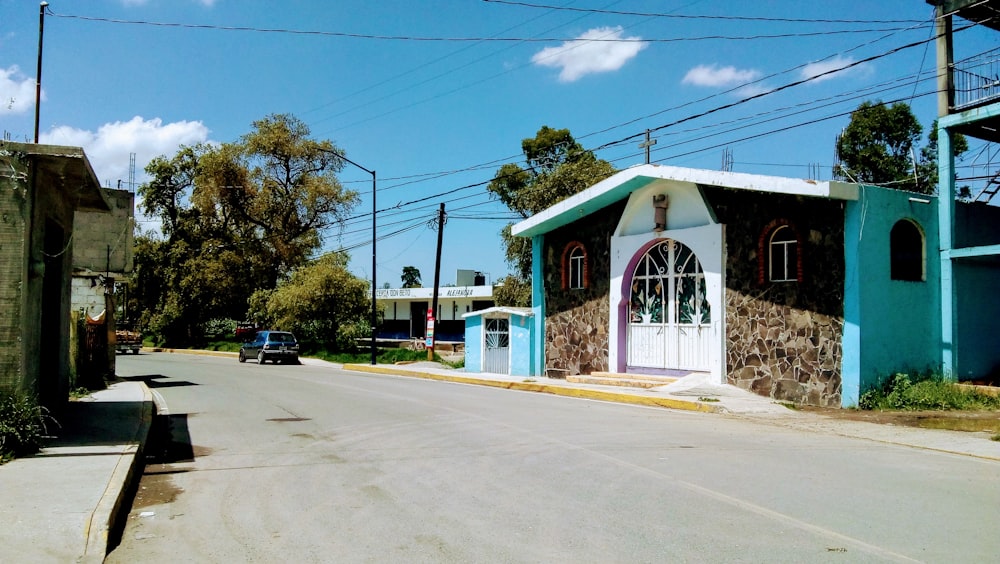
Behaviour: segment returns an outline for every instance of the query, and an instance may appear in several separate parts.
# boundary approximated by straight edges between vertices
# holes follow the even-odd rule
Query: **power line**
[[[580,41],[604,43],[671,43],[687,41],[728,40],[742,41],[749,40],[794,38],[894,31],[903,28],[894,28],[855,30],[827,30],[821,31],[745,36],[732,36],[716,35],[693,37],[649,38],[590,38],[583,40],[578,37],[446,37],[368,34],[311,30],[301,30],[282,28],[261,28],[245,26],[228,26],[209,24],[195,24],[176,22],[157,22],[145,20],[130,20],[56,13],[47,8],[47,15],[54,17],[115,24],[137,25],[205,30],[288,34],[358,39],[418,42],[474,42],[478,43],[499,42],[571,42]]]
[[[601,9],[579,8],[567,6],[556,6],[507,0],[482,0],[486,2],[532,8],[601,14],[636,16],[652,18],[693,19],[741,21],[752,21],[821,24],[838,23],[855,24],[890,23],[914,23],[920,20],[861,20],[839,19],[811,19],[741,16],[697,15],[691,15],[668,13],[639,12]]]

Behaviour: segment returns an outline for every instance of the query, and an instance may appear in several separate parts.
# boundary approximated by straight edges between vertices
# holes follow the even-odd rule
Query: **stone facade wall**
[[[720,222],[726,225],[726,305],[727,379],[729,383],[761,395],[793,403],[835,407],[841,406],[841,373],[844,288],[843,205],[839,202],[820,199],[709,188],[705,192]],[[758,244],[765,229],[773,220],[787,220],[794,225],[800,237],[799,248],[802,258],[802,282],[759,282]]]
[[[545,333],[545,367],[566,369],[572,374],[588,374],[598,371],[608,371],[609,345],[610,245],[610,238],[625,208],[625,200],[575,222],[546,234],[544,244],[544,283],[546,310]],[[564,249],[572,242],[582,243],[587,253],[587,286],[582,289],[562,289],[562,262]]]

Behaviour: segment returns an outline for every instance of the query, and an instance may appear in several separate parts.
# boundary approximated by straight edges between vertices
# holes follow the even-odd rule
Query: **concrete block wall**
[[[101,188],[111,208],[111,213],[76,212],[74,222],[74,235],[73,268],[78,271],[105,272],[116,274],[130,273],[133,268],[134,193],[123,190]]]
[[[0,389],[11,390],[18,388],[22,378],[22,357],[21,336],[23,316],[25,270],[27,263],[27,220],[29,213],[25,185],[27,166],[13,155],[0,155],[0,163],[5,172],[0,173],[0,265],[8,266],[0,270],[0,318]]]

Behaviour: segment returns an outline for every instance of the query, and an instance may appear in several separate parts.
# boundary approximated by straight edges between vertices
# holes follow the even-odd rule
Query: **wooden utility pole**
[[[438,307],[438,301],[440,270],[442,248],[443,236],[443,230],[445,222],[445,204],[441,202],[437,221],[438,231],[433,294],[431,311],[428,316],[427,351],[428,355],[427,358],[430,362],[434,360],[434,348],[435,344],[434,325],[437,321],[436,318]]]
[[[34,119],[34,143],[39,144],[40,99],[41,95],[42,58],[45,10],[49,3],[44,1],[40,3],[39,16],[38,50],[37,55],[36,84],[35,110]]]

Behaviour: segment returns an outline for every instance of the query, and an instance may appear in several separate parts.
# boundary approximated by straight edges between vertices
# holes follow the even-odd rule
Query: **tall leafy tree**
[[[410,266],[404,266],[402,272],[401,279],[403,288],[417,288],[421,287],[421,273],[416,267]]]
[[[354,324],[365,324],[371,306],[368,282],[356,277],[347,270],[348,258],[347,253],[328,253],[293,272],[274,289],[259,291],[251,298],[258,320],[264,324],[293,331],[301,338],[342,348],[347,348],[351,344],[337,341],[345,327]]]
[[[182,147],[175,156],[155,158],[145,169],[152,179],[138,189],[146,213],[161,220],[161,239],[151,234],[140,241],[134,287],[143,287],[140,299],[150,328],[168,342],[184,343],[198,338],[200,325],[213,318],[246,318],[248,297],[257,289],[272,289],[293,270],[305,264],[320,245],[321,233],[338,224],[358,202],[357,193],[344,189],[335,176],[344,164],[335,154],[343,152],[328,141],[312,140],[306,125],[291,115],[272,115],[254,122],[252,131],[234,143]]]
[[[874,184],[929,194],[935,193],[937,188],[937,141],[936,122],[930,133],[928,145],[917,151],[923,128],[906,103],[898,102],[888,106],[877,101],[865,101],[852,113],[850,122],[837,140],[836,149],[840,162],[835,168],[835,175],[853,182]],[[956,156],[966,151],[968,147],[965,137],[958,135],[952,145]]]
[[[615,170],[611,164],[596,157],[593,152],[585,149],[573,137],[568,129],[554,129],[543,125],[534,137],[522,139],[522,150],[525,157],[524,165],[512,163],[502,165],[487,188],[492,195],[521,217],[527,218],[581,191],[613,174]],[[497,303],[503,305],[530,306],[530,287],[531,265],[531,244],[528,240],[511,236],[509,224],[501,233],[507,261],[516,271],[502,281],[504,290],[496,295]]]

